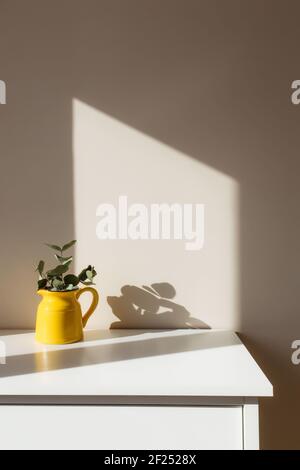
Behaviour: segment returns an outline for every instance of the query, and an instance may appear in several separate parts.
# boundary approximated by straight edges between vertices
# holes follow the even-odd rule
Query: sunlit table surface
[[[26,402],[26,398],[37,397],[58,400],[57,397],[92,397],[96,399],[111,400],[115,397],[160,397],[160,401],[164,398],[170,402],[183,397],[242,397],[255,397],[272,396],[272,385],[234,332],[222,330],[205,330],[195,329],[173,330],[122,330],[86,330],[84,342],[60,346],[48,346],[36,343],[33,331],[0,331],[0,402],[17,401]]]

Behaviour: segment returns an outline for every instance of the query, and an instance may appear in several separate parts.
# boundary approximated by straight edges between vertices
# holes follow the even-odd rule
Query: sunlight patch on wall
[[[89,323],[90,327],[108,327],[113,323],[121,327],[176,327],[208,325],[219,328],[233,327],[237,324],[239,311],[238,258],[239,253],[238,186],[235,180],[182,153],[75,99],[73,105],[74,202],[75,230],[77,240],[76,263],[78,268],[91,263],[95,265],[98,271],[97,286],[100,292],[101,300],[98,310]],[[126,195],[129,204],[139,203],[149,208],[152,204],[205,204],[204,228],[205,238],[203,249],[196,251],[186,251],[183,240],[99,240],[96,235],[97,219],[96,212],[99,204],[108,203],[117,206],[121,195]],[[161,286],[172,285],[177,293],[169,297]],[[127,285],[139,287],[145,286],[142,290],[122,288]]]

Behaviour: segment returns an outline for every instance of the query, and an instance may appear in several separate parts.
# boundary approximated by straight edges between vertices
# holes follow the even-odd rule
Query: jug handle
[[[97,290],[91,287],[84,287],[76,292],[76,295],[77,301],[81,295],[85,292],[89,292],[91,293],[93,297],[91,305],[85,314],[84,314],[82,319],[83,327],[85,327],[90,317],[94,312],[98,304],[99,300],[99,296]]]

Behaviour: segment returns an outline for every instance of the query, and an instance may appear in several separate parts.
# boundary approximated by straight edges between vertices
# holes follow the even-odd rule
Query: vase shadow
[[[111,308],[113,313],[120,320],[113,322],[110,326],[111,329],[120,329],[124,328],[137,329],[141,328],[145,329],[149,328],[153,329],[160,328],[169,328],[171,323],[173,328],[193,328],[210,329],[210,326],[201,320],[194,318],[188,310],[184,306],[177,303],[173,300],[176,294],[175,288],[170,283],[155,283],[150,286],[144,286],[140,287],[132,285],[126,285],[122,287],[120,296],[108,296],[107,301]]]

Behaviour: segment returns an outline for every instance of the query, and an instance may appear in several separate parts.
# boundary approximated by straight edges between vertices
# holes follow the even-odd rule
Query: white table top
[[[31,396],[114,397],[118,396],[153,397],[251,397],[273,396],[272,386],[245,347],[233,332],[221,330],[95,330],[85,331],[85,342],[61,346],[44,346],[35,342],[33,332],[19,331],[0,331],[0,339],[6,350],[6,364],[0,364],[0,399],[10,396],[25,397]]]

